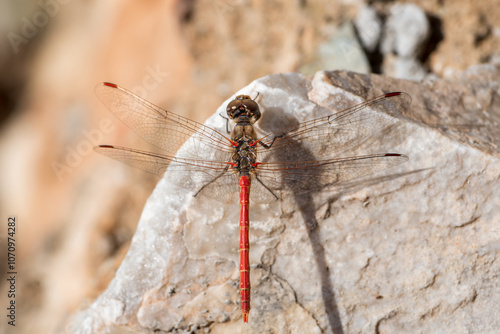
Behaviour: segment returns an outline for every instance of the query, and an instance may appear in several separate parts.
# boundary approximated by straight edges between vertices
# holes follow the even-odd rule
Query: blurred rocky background
[[[99,156],[92,151],[93,146],[104,143],[149,148],[104,108],[94,95],[93,88],[101,81],[114,82],[165,108],[201,122],[214,113],[220,103],[253,80],[271,73],[296,72],[311,75],[318,70],[345,69],[362,73],[377,73],[418,82],[440,79],[455,81],[472,65],[499,63],[500,52],[500,0],[444,1],[440,0],[400,1],[323,0],[271,1],[231,0],[140,1],[10,0],[0,3],[0,123],[0,165],[1,259],[0,308],[8,303],[6,228],[8,216],[17,216],[16,259],[18,275],[16,300],[18,320],[15,328],[7,325],[5,319],[0,324],[0,333],[42,333],[65,332],[67,316],[87,307],[109,284],[127,251],[143,206],[158,179]]]

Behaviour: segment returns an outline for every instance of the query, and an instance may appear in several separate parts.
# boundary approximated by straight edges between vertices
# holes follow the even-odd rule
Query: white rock
[[[430,25],[425,13],[421,8],[414,4],[396,4],[391,8],[389,17],[385,25],[384,36],[382,40],[381,47],[382,53],[387,54],[394,52],[398,55],[404,57],[418,57],[424,44],[428,37],[430,30]]]
[[[318,46],[317,52],[313,61],[303,66],[300,70],[301,73],[312,74],[321,69],[336,70],[348,70],[360,73],[370,73],[370,65],[363,49],[358,41],[354,28],[351,22],[346,22],[326,41]]]
[[[287,197],[270,205],[251,205],[250,218],[252,305],[249,324],[242,323],[238,300],[238,206],[221,204],[205,197],[196,197],[168,181],[172,176],[167,172],[149,199],[127,255],[107,290],[86,310],[76,315],[71,327],[76,333],[150,333],[154,330],[182,332],[241,333],[306,333],[359,332],[492,333],[500,327],[498,277],[500,273],[500,262],[496,260],[500,249],[500,170],[498,121],[498,81],[500,70],[496,67],[496,85],[484,86],[496,97],[480,112],[469,115],[460,99],[475,89],[466,83],[428,82],[421,84],[374,75],[362,75],[349,72],[318,72],[312,81],[298,74],[275,74],[257,80],[240,91],[253,96],[258,90],[263,114],[259,129],[264,132],[285,122],[307,120],[393,90],[404,90],[413,95],[412,107],[392,130],[370,139],[351,153],[399,152],[409,155],[410,162],[341,189],[326,190],[309,196]],[[227,100],[207,123],[223,132],[224,122],[218,115],[226,106]]]
[[[427,71],[419,60],[413,57],[400,57],[391,55],[387,55],[384,59],[383,66],[383,73],[386,75],[397,78],[402,79],[412,80],[419,81],[425,78],[427,74]]]
[[[373,52],[376,48],[380,39],[382,30],[382,23],[378,15],[373,7],[369,6],[363,6],[359,11],[354,21],[358,34],[362,44],[369,52]]]

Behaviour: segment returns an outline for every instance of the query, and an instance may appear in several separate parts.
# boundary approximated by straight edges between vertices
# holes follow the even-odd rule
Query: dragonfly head
[[[251,124],[258,120],[261,116],[260,108],[257,103],[250,96],[246,95],[239,95],[232,101],[228,105],[226,109],[227,114],[229,118],[234,120],[237,122],[242,121],[246,121],[248,120]]]

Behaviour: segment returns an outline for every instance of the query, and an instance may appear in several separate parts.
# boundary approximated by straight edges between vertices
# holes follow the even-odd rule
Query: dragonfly
[[[381,153],[357,156],[337,157],[339,153],[359,145],[391,124],[411,103],[411,96],[402,92],[387,93],[342,111],[288,126],[259,137],[254,126],[262,115],[258,102],[247,95],[239,95],[227,104],[226,133],[163,109],[113,83],[104,82],[95,87],[96,95],[110,111],[146,141],[168,153],[160,154],[131,148],[107,145],[95,147],[97,152],[142,170],[161,176],[168,170],[168,176],[180,186],[192,191],[194,196],[203,195],[228,203],[240,201],[240,300],[243,322],[248,322],[250,309],[249,218],[249,202],[269,203],[289,194],[298,194],[321,190],[326,187],[342,186],[348,182],[408,161],[407,155],[396,153]],[[230,119],[233,123],[233,128],[229,135],[228,124]]]

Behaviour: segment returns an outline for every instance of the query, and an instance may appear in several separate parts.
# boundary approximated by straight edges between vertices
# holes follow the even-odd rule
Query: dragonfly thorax
[[[253,142],[253,138],[251,139],[248,137],[242,136],[237,142],[236,140],[237,145],[233,148],[232,162],[233,170],[240,175],[247,175],[255,169],[255,164],[257,159],[256,152],[256,147],[250,144]],[[237,125],[236,129],[241,126]]]
[[[256,139],[256,134],[253,125],[261,116],[260,110],[258,105],[249,95],[239,95],[232,101],[228,105],[226,109],[229,118],[233,120],[236,124],[231,134],[231,138],[234,144],[234,151],[231,159],[233,171],[241,175],[247,175],[255,170],[256,158],[256,147],[251,143],[254,143]]]

